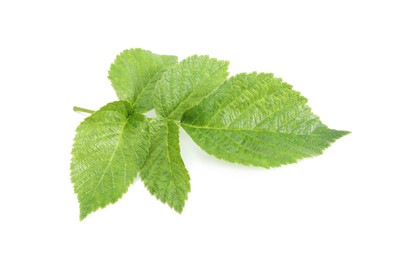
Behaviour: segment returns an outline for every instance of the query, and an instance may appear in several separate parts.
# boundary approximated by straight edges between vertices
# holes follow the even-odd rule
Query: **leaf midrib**
[[[321,127],[319,127],[315,128],[312,132],[308,133],[302,133],[304,134],[296,133],[281,132],[266,130],[268,129],[260,129],[240,128],[226,128],[218,127],[204,126],[200,126],[192,125],[184,123],[181,123],[181,126],[189,127],[192,128],[209,130],[228,131],[249,131],[256,132],[269,133],[278,134],[289,135],[306,136],[308,135],[319,136],[324,134],[314,133],[314,131],[315,131]]]
[[[165,125],[166,129],[165,137],[166,149],[166,154],[168,162],[170,175],[171,175],[171,180],[173,183],[175,187],[175,193],[177,198],[179,197],[178,194],[178,190],[176,182],[174,176],[171,163],[173,163],[171,159],[169,148],[170,148],[169,141],[168,142],[169,136],[169,131],[168,120],[164,120]],[[167,185],[164,189],[164,195],[166,192],[166,190],[169,184],[169,181]]]

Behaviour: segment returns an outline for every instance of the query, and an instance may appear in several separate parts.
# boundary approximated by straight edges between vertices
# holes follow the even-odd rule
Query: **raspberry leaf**
[[[145,112],[153,109],[152,98],[152,94],[156,83],[170,66],[177,63],[177,56],[158,55],[146,50],[137,48],[126,50],[119,54],[110,68],[108,76],[119,99],[129,101],[138,112]]]
[[[138,175],[139,169],[143,164],[148,153],[150,144],[149,139],[149,130],[148,121],[144,116],[139,113],[135,112],[131,105],[124,101],[118,101],[108,104],[88,117],[78,126],[72,151],[71,172],[71,179],[80,204],[80,219],[84,219],[89,214],[112,203],[114,203],[123,196]]]
[[[169,120],[153,120],[150,127],[151,137],[151,144],[149,154],[140,172],[140,177],[151,194],[152,194],[161,201],[167,204],[178,212],[181,213],[188,197],[188,192],[190,192],[190,178],[184,164],[180,154],[179,139],[179,128],[176,122]]]
[[[330,129],[321,122],[318,116],[314,115],[306,104],[308,100],[302,96],[289,85],[276,78],[271,74],[244,73],[235,76],[228,80],[211,95],[196,106],[187,111],[182,117],[181,125],[197,144],[208,153],[226,161],[268,168],[296,162],[297,160],[318,155],[334,141],[349,132]]]
[[[194,55],[182,61],[165,72],[155,89],[153,100],[157,114],[163,117],[176,120],[180,119],[184,111],[199,103],[202,99],[208,95],[224,81],[225,81],[228,75],[227,67],[230,62],[213,59],[206,56],[198,56]]]

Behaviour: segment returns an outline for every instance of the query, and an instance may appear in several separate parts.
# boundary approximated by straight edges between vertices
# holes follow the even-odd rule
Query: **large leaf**
[[[80,204],[80,219],[84,219],[88,214],[117,201],[127,190],[137,176],[140,167],[143,163],[148,152],[150,144],[149,139],[149,125],[147,119],[142,115],[134,111],[130,104],[124,101],[117,101],[106,105],[83,121],[78,127],[74,142],[72,153],[71,170],[71,179]]]
[[[322,123],[318,117],[312,113],[310,108],[306,105],[307,99],[303,97],[288,84],[270,74],[244,73],[233,77],[222,85],[211,95],[198,105],[184,113],[181,121],[181,125],[197,144],[208,153],[225,160],[238,163],[263,167],[272,167],[295,162],[299,159],[318,155],[335,140],[347,134],[347,131],[339,131],[330,129]]]
[[[192,56],[167,70],[158,82],[154,92],[153,101],[157,114],[163,117],[172,119],[179,120],[184,111],[199,103],[205,97],[209,94],[226,79],[228,74],[227,70],[229,62],[212,59],[207,56]]]
[[[179,128],[175,121],[169,120],[155,120],[151,122],[151,145],[149,154],[140,172],[140,176],[148,190],[160,200],[181,213],[190,191],[190,178],[182,160],[180,153],[179,140]]]
[[[174,56],[158,55],[148,51],[137,48],[126,50],[119,54],[110,68],[108,77],[111,81],[114,89],[119,99],[129,101],[138,112],[145,112],[153,108],[152,99],[152,94],[156,83],[161,77],[164,71],[169,67],[177,62],[177,57]]]

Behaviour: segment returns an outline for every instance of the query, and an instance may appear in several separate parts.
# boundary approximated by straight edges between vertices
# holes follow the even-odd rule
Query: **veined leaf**
[[[134,111],[131,105],[124,101],[117,101],[106,105],[87,118],[78,126],[75,138],[72,152],[71,171],[71,179],[80,204],[80,219],[84,219],[88,214],[117,201],[127,190],[137,176],[140,167],[144,162],[150,146],[149,137],[149,124],[146,118],[142,115]]]
[[[177,56],[158,55],[148,51],[137,48],[126,50],[119,54],[110,68],[108,77],[111,81],[113,87],[119,99],[129,101],[138,112],[145,112],[150,110],[153,108],[152,99],[152,94],[156,83],[161,77],[164,71],[172,65],[177,63]]]
[[[300,159],[319,155],[336,140],[350,132],[330,129],[320,121],[307,105],[307,99],[302,96],[288,84],[270,74],[262,73],[239,74],[227,80],[229,62],[213,59],[206,56],[191,56],[178,63],[175,56],[158,55],[142,49],[129,49],[119,54],[110,68],[109,77],[120,101],[107,104],[96,112],[84,108],[74,107],[74,111],[93,113],[78,126],[72,152],[71,171],[71,179],[80,204],[80,220],[89,214],[121,198],[139,174],[149,192],[178,212],[182,212],[190,190],[190,178],[180,154],[179,137],[179,125],[181,125],[197,144],[208,153],[226,161],[268,168],[296,162]],[[155,108],[158,118],[150,119],[141,114]]]
[[[299,159],[318,155],[334,141],[348,133],[347,131],[332,130],[325,126],[306,104],[308,100],[303,97],[288,84],[270,74],[258,73],[247,74],[243,73],[230,78],[211,95],[205,99],[198,105],[185,112],[181,120],[181,125],[197,144],[205,151],[221,159],[232,162],[263,167],[273,167],[295,162]]]
[[[182,160],[180,153],[179,140],[179,128],[175,121],[162,119],[164,120],[155,120],[151,122],[150,133],[151,131],[151,145],[149,154],[140,172],[140,176],[148,190],[161,201],[167,204],[178,212],[181,213],[190,191],[190,178]]]
[[[198,56],[194,55],[184,60],[167,70],[157,84],[155,88],[153,100],[157,114],[163,117],[176,120],[179,120],[184,111],[199,103],[199,102],[216,88],[226,79],[228,74],[227,70],[229,62],[212,59],[207,56]]]

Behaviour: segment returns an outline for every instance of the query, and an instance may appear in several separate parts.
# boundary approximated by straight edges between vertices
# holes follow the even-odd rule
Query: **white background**
[[[0,259],[322,259],[417,259],[417,183],[416,150],[417,26],[417,10],[412,1],[211,1],[2,1],[0,5],[0,152]],[[116,98],[107,77],[107,70],[117,54],[125,48],[140,47],[157,53],[178,55],[181,60],[191,54],[206,54],[231,61],[230,73],[258,71],[273,72],[307,96],[312,109],[332,128],[353,131],[350,135],[339,140],[321,156],[271,170],[248,168],[219,161],[206,154],[182,132],[181,137],[181,152],[191,177],[192,191],[181,216],[152,197],[138,180],[118,203],[92,214],[80,223],[78,217],[78,203],[69,178],[70,151],[75,128],[85,115],[72,112],[72,106],[77,105],[95,109]]]

